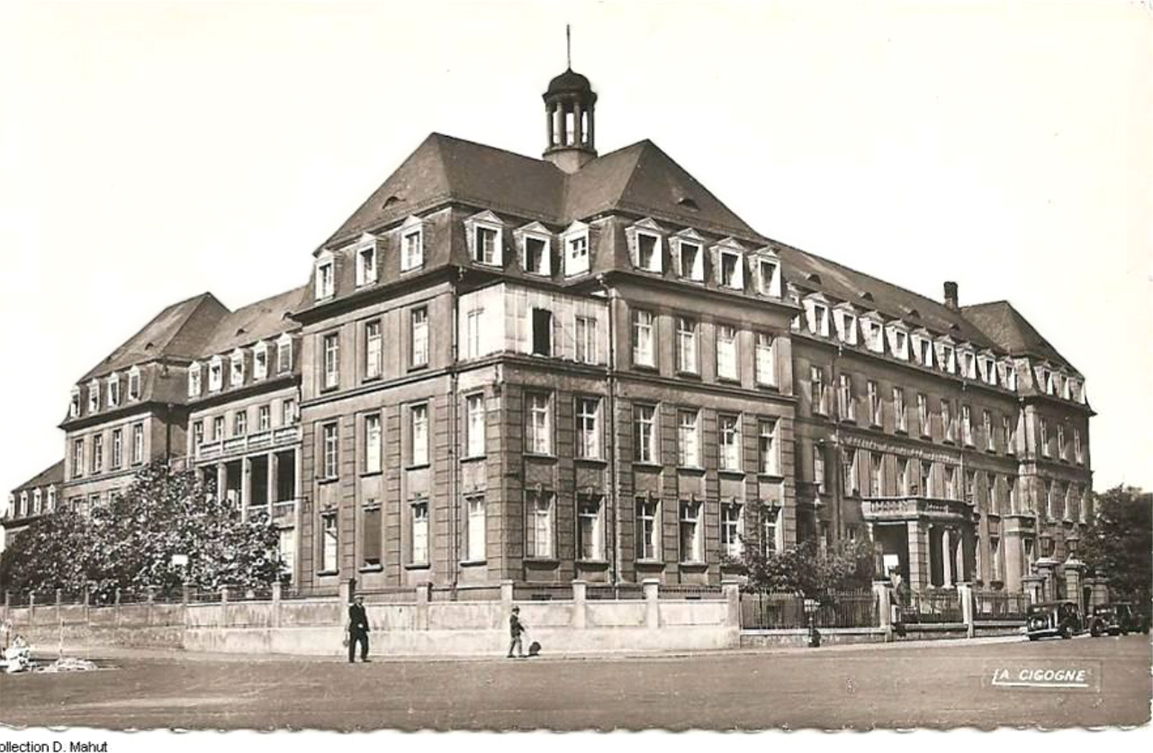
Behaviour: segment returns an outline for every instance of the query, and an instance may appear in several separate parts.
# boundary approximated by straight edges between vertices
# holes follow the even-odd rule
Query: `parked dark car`
[[[1026,633],[1030,641],[1044,637],[1059,637],[1067,639],[1083,630],[1083,620],[1077,605],[1070,601],[1037,603],[1028,607],[1026,618]]]
[[[1146,616],[1134,610],[1133,605],[1129,603],[1120,602],[1108,604],[1092,606],[1088,621],[1090,633],[1095,638],[1107,633],[1112,636],[1125,635],[1131,632],[1141,632],[1147,634],[1149,630],[1149,623]]]

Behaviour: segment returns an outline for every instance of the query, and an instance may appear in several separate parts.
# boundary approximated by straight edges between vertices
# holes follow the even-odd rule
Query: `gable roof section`
[[[833,297],[876,310],[887,316],[901,319],[914,328],[920,327],[968,341],[979,347],[997,348],[997,344],[958,312],[939,302],[807,252],[779,244],[774,244],[782,260],[786,281],[806,290],[819,290]],[[873,298],[862,298],[862,293],[869,293]],[[819,282],[809,278],[814,274],[818,276]]]
[[[59,485],[63,483],[64,475],[64,460],[62,459],[22,484],[16,487],[13,491],[18,492],[22,490],[53,485]]]
[[[165,356],[194,358],[203,342],[202,333],[212,330],[229,311],[210,293],[204,293],[187,300],[168,306],[139,331],[83,376],[80,383],[141,363]]]
[[[1072,368],[1067,360],[1007,301],[993,302],[962,307],[962,311],[965,317],[983,332],[1002,349],[1013,355],[1024,355],[1042,358]]]
[[[323,246],[333,246],[446,201],[451,200],[563,226],[616,208],[717,232],[755,238],[761,237],[650,140],[646,140],[591,160],[574,174],[567,174],[549,162],[433,132],[330,237]]]
[[[259,340],[269,339],[296,328],[298,324],[287,316],[302,305],[307,286],[301,286],[243,307],[223,317],[212,332],[202,340],[197,352],[200,357],[208,357],[224,353]]]

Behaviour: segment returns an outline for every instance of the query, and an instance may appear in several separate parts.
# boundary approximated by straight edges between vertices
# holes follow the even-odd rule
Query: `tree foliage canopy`
[[[1150,600],[1153,575],[1153,492],[1145,492],[1133,487],[1118,486],[1096,496],[1096,516],[1082,537],[1079,555],[1096,573],[1107,576],[1110,590],[1115,598],[1147,606]]]
[[[266,586],[278,578],[283,567],[277,552],[278,529],[266,519],[242,521],[235,507],[215,494],[213,487],[203,485],[195,471],[175,471],[161,461],[143,468],[123,494],[83,514],[63,509],[39,518],[14,537],[0,557],[0,580],[10,589],[80,591],[87,587],[100,594],[153,587],[162,590],[175,590],[185,584],[198,589],[215,589],[225,585],[245,587]],[[186,555],[187,566],[173,564],[173,555]]]

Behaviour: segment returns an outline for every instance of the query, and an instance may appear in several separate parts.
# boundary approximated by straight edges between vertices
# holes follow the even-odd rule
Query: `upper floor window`
[[[268,374],[268,347],[266,343],[261,342],[253,347],[253,376],[254,380],[262,380],[266,378]]]
[[[319,302],[335,295],[335,262],[331,252],[326,252],[317,259],[316,266],[315,297]]]
[[[933,342],[927,337],[919,335],[916,339],[916,356],[919,364],[926,367],[931,367],[934,361],[933,354]]]
[[[112,431],[111,442],[111,463],[110,467],[113,469],[119,469],[123,464],[123,430],[118,428]]]
[[[100,473],[103,469],[104,445],[104,438],[102,434],[93,435],[92,470],[93,473]]]
[[[870,421],[873,426],[877,427],[881,426],[883,422],[882,409],[882,403],[879,393],[879,386],[877,382],[872,380],[867,380],[867,397],[870,414]]]
[[[948,373],[952,374],[956,372],[956,357],[954,347],[946,343],[941,343],[938,347],[938,360],[942,369]]]
[[[514,231],[514,238],[521,253],[523,270],[527,273],[535,275],[547,276],[551,275],[551,234],[546,227],[536,222]]]
[[[1013,434],[1010,419],[1008,416],[1002,416],[1002,436],[1004,444],[1004,451],[1008,454],[1014,454],[1014,447]]]
[[[551,396],[546,393],[534,393],[527,393],[528,410],[527,415],[527,424],[526,451],[535,454],[547,455],[552,453],[552,421]]]
[[[361,286],[374,283],[378,280],[377,246],[375,237],[365,233],[356,249],[356,286]]]
[[[977,361],[979,377],[985,384],[993,385],[997,385],[997,371],[994,360],[991,356],[985,355],[980,355]]]
[[[634,365],[650,367],[655,367],[655,319],[652,312],[643,310],[633,310],[633,359]]]
[[[704,282],[703,239],[693,230],[687,229],[674,236],[672,240],[675,263],[678,276],[697,282]]]
[[[991,452],[995,450],[995,442],[992,423],[992,416],[989,410],[984,410],[982,414],[983,433],[985,438],[985,442],[986,450]]]
[[[1057,439],[1057,457],[1061,460],[1066,460],[1065,436],[1064,427],[1063,425],[1058,424],[1056,433]]]
[[[476,457],[483,456],[486,451],[485,434],[486,430],[484,396],[481,392],[466,397],[466,457]]]
[[[262,405],[258,407],[258,432],[264,432],[269,431],[271,427],[271,405]]]
[[[676,345],[677,357],[677,372],[695,374],[699,372],[697,350],[697,324],[695,320],[685,317],[676,317],[677,335]]]
[[[599,428],[600,408],[600,400],[596,398],[577,398],[577,457],[589,459],[601,459],[601,437]]]
[[[55,510],[56,507],[57,497],[56,487],[49,487],[47,497],[47,502],[48,510],[51,511]]]
[[[247,410],[240,410],[235,412],[233,426],[233,436],[243,436],[247,434]]]
[[[381,415],[377,413],[366,414],[364,419],[365,439],[364,464],[364,473],[380,473],[382,466],[382,438]]]
[[[823,367],[813,365],[810,370],[810,397],[811,409],[813,413],[823,415],[828,413],[828,408],[825,389],[823,381],[824,375]]]
[[[532,336],[532,355],[552,356],[552,333],[553,325],[552,312],[542,308],[533,308],[531,312]]]
[[[908,428],[908,419],[905,401],[905,393],[904,388],[895,386],[892,390],[896,429],[899,432],[907,432]]]
[[[634,425],[635,457],[637,462],[644,463],[656,463],[656,409],[650,405],[634,405]]]
[[[89,407],[88,407],[89,413],[95,413],[99,411],[101,402],[100,397],[100,386],[98,380],[94,380],[88,384]]]
[[[735,327],[721,324],[716,327],[717,338],[716,345],[717,367],[717,377],[723,379],[737,380],[739,376],[738,369],[737,332]]]
[[[919,426],[921,436],[926,437],[931,436],[930,412],[929,414],[928,397],[923,393],[919,393],[917,397],[917,405]]]
[[[647,218],[626,229],[626,239],[632,255],[634,266],[641,270],[658,273],[663,272],[663,246],[661,228],[652,220]]]
[[[944,441],[951,442],[955,440],[953,417],[952,418],[951,401],[944,397],[941,401],[941,412],[944,435]]]
[[[588,272],[590,267],[589,231],[587,226],[579,222],[572,225],[563,237],[564,259],[564,276],[572,276]]]
[[[188,397],[196,397],[200,395],[202,388],[202,372],[200,363],[194,362],[188,367]]]
[[[863,335],[866,347],[871,351],[877,353],[884,353],[884,346],[883,323],[877,319],[871,318],[874,314],[869,314],[862,317],[860,321]]]
[[[678,465],[684,467],[701,467],[698,423],[699,415],[698,411],[680,410],[678,414],[678,444]]]
[[[959,351],[960,361],[961,375],[968,379],[977,379],[976,366],[976,358],[974,353],[968,350]]]
[[[322,479],[334,479],[338,477],[339,469],[339,446],[338,423],[333,422],[322,425]]]
[[[743,254],[738,250],[732,248],[718,247],[717,263],[719,274],[718,284],[722,287],[737,290],[744,290],[743,267]]]
[[[242,385],[245,378],[245,361],[243,351],[238,349],[231,354],[230,387],[236,387]]]
[[[777,381],[773,350],[774,339],[769,333],[757,332],[756,336],[755,369],[755,378],[758,384],[771,387],[776,385]]]
[[[401,227],[401,271],[404,272],[420,268],[424,263],[424,251],[423,238],[424,222],[417,217],[413,216],[408,218]]]
[[[681,500],[680,505],[680,556],[682,562],[695,563],[703,561],[703,555],[701,515],[701,502]]]
[[[428,465],[429,461],[429,409],[426,403],[410,406],[410,417],[411,465],[416,466]]]
[[[818,336],[829,337],[829,309],[825,304],[814,302],[808,308],[808,328],[810,333]]]
[[[498,267],[502,265],[503,223],[492,211],[485,211],[466,220],[465,225],[470,254],[473,261],[479,264]]]
[[[971,413],[971,409],[969,405],[961,405],[962,439],[965,445],[972,446],[974,442]]]
[[[71,392],[69,408],[69,417],[75,418],[79,416],[81,412],[81,391],[79,387],[74,387]]]
[[[364,326],[365,338],[365,378],[372,379],[380,377],[382,373],[383,359],[383,342],[381,326],[381,321],[377,319],[366,322]]]
[[[1043,458],[1050,456],[1049,438],[1047,426],[1047,422],[1045,418],[1039,418],[1039,425],[1040,447]]]
[[[134,465],[144,463],[144,425],[139,423],[133,426],[132,462]]]
[[[128,373],[128,378],[127,397],[129,401],[138,401],[141,397],[141,372],[139,367],[133,366]]]
[[[779,467],[776,448],[776,420],[770,419],[763,419],[758,422],[758,473],[769,475],[777,475]]]
[[[763,296],[781,298],[780,261],[774,256],[765,256],[766,250],[762,250],[761,254],[756,256],[756,280],[757,292]]]
[[[839,417],[844,420],[856,421],[856,405],[852,379],[851,375],[846,373],[839,374]]]
[[[722,470],[737,471],[742,470],[741,453],[741,444],[739,416],[733,415],[722,415],[718,417],[719,431],[720,467]]]
[[[1079,429],[1074,429],[1073,435],[1074,451],[1074,456],[1076,463],[1081,464],[1084,458],[1083,454],[1083,450],[1081,442],[1081,434]]]
[[[323,336],[322,342],[323,364],[323,380],[322,385],[324,389],[332,389],[339,386],[339,333],[328,333]]]
[[[279,373],[286,373],[292,370],[292,339],[288,334],[283,334],[277,343],[277,358],[278,364],[277,368]]]
[[[595,317],[577,315],[575,319],[575,360],[580,363],[594,364],[598,362],[597,351],[597,321]]]
[[[429,361],[428,308],[423,306],[411,310],[410,319],[411,334],[410,367],[415,368],[427,365]]]
[[[890,348],[892,355],[901,360],[909,360],[909,352],[908,348],[909,338],[908,333],[904,330],[889,326],[888,331],[890,343]]]
[[[481,355],[482,329],[484,318],[484,308],[476,308],[467,312],[465,320],[463,357],[467,359],[475,358]]]
[[[73,440],[72,465],[72,473],[73,477],[79,477],[83,475],[84,471],[84,440],[80,438]]]
[[[223,379],[223,359],[219,356],[214,356],[209,363],[209,391],[218,391],[222,389]]]
[[[285,398],[281,404],[281,426],[288,426],[296,422],[296,401],[291,398]]]
[[[121,385],[119,374],[114,374],[109,377],[107,382],[108,394],[108,406],[111,408],[119,406],[121,401],[120,389]]]

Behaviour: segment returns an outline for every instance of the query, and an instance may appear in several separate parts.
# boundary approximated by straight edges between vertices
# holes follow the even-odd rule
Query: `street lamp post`
[[[817,600],[810,598],[804,598],[804,610],[808,618],[808,647],[815,648],[820,646],[820,635],[815,626],[815,614],[817,607]]]

